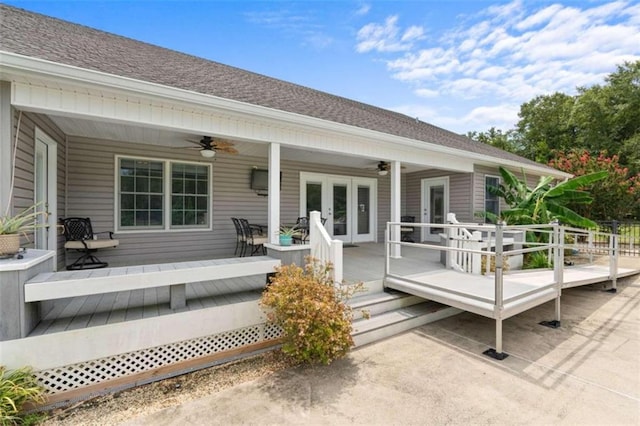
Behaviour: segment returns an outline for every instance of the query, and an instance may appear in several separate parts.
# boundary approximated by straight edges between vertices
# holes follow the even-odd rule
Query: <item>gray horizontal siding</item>
[[[502,183],[502,179],[500,173],[497,167],[495,168],[483,166],[476,166],[474,168],[473,190],[474,194],[473,199],[473,207],[474,212],[484,212],[485,182],[485,177],[488,175],[499,177]],[[518,179],[522,179],[526,177],[526,182],[529,187],[535,187],[540,179],[540,175],[528,174],[525,177],[521,172],[511,171]],[[500,209],[503,210],[509,208],[501,198],[500,203]]]
[[[471,201],[471,189],[472,173],[458,173],[441,170],[433,169],[424,171],[410,173],[406,177],[406,191],[404,197],[406,201],[404,212],[403,214],[415,216],[417,222],[421,221],[421,200],[422,196],[421,191],[421,181],[426,178],[449,177],[449,211],[455,213],[459,221],[470,221],[472,218]]]
[[[115,249],[104,250],[97,254],[101,259],[115,265],[152,263],[233,256],[235,245],[235,231],[230,217],[243,217],[254,223],[267,223],[268,209],[268,198],[256,194],[250,187],[250,175],[252,167],[267,168],[267,158],[219,154],[212,163],[213,173],[213,193],[212,197],[213,215],[213,231],[122,233],[116,234],[121,245]],[[68,201],[67,216],[90,217],[95,231],[114,230],[114,179],[115,155],[194,161],[202,161],[197,151],[171,149],[157,146],[81,138],[70,138],[68,162]],[[299,215],[299,197],[300,171],[334,174],[349,176],[377,177],[375,170],[357,169],[301,162],[283,161],[281,165],[282,175],[281,208],[281,223],[294,222]],[[379,232],[381,238],[389,213],[389,177],[379,178]],[[70,252],[68,262],[72,261],[77,254]]]
[[[57,143],[57,217],[63,217],[65,207],[65,163],[66,145],[64,133],[45,115],[25,112],[20,116],[19,111],[13,110],[13,137],[18,131],[18,137],[15,167],[15,180],[12,201],[14,209],[14,213],[29,207],[34,203],[34,166],[35,128],[39,128]],[[33,247],[33,235],[29,235],[29,239],[23,239],[22,245],[26,247]],[[62,249],[64,242],[63,235],[58,236],[58,252]],[[58,266],[59,270],[64,264],[64,258],[58,256]]]

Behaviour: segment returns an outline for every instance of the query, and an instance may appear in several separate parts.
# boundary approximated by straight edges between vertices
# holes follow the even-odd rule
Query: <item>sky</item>
[[[396,1],[311,1],[244,1],[238,0],[166,1],[28,1],[0,0],[4,3],[129,37],[399,112],[456,132],[485,131],[492,127],[506,131],[516,126],[520,106],[537,96],[559,92],[575,94],[577,88],[603,84],[605,77],[626,61],[640,60],[640,0],[600,1],[450,0]]]

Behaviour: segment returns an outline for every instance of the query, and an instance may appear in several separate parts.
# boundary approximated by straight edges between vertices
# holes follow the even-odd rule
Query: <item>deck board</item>
[[[187,306],[179,310],[172,310],[169,305],[169,286],[158,287],[153,294],[140,290],[115,292],[96,295],[52,300],[51,307],[42,320],[29,335],[33,336],[69,330],[82,324],[86,327],[113,324],[130,320],[155,317],[180,312],[211,308],[234,303],[258,300],[266,285],[264,273],[259,275],[188,283],[186,287],[187,297]],[[363,243],[354,248],[344,249],[344,278],[349,282],[382,280],[384,276],[384,244]],[[415,274],[421,271],[442,271],[438,252],[421,250],[410,247],[402,247],[402,258],[391,260],[391,271],[400,271],[405,274]],[[115,276],[142,270],[146,267],[157,268],[161,271],[174,271],[179,264],[165,264],[110,268],[82,271],[83,276],[96,276],[91,274],[107,274]],[[215,259],[216,264],[251,261],[251,258]],[[55,276],[62,280],[67,272],[58,272]],[[518,274],[509,274],[509,279],[518,280]],[[565,268],[565,278],[570,277],[570,268]],[[489,293],[493,292],[493,285],[489,284]],[[192,265],[201,265],[201,263],[187,262]],[[481,290],[486,293],[487,288]]]

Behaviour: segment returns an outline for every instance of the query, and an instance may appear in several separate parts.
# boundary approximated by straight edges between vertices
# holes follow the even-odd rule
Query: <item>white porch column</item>
[[[269,143],[269,164],[268,168],[269,176],[268,208],[268,226],[269,234],[268,239],[271,244],[279,244],[279,237],[278,233],[280,225],[280,144],[276,143]]]
[[[0,216],[4,216],[7,213],[11,214],[13,212],[7,210],[11,203],[10,197],[11,187],[11,173],[13,169],[12,146],[13,148],[12,137],[13,122],[11,116],[12,112],[11,103],[11,82],[1,81],[0,84]]]
[[[391,222],[400,222],[401,218],[401,163],[398,161],[391,162],[390,179],[391,189],[390,187],[391,199],[391,203],[390,218]],[[400,241],[400,226],[394,226],[391,230],[391,239],[395,241]],[[392,245],[390,255],[393,258],[401,257],[401,247],[398,245]]]

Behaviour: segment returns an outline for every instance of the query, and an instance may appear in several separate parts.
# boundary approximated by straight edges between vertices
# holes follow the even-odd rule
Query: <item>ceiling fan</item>
[[[382,176],[386,176],[388,173],[390,169],[390,165],[389,163],[384,161],[380,161],[377,166],[377,171],[378,175]]]
[[[391,164],[388,162],[384,161],[380,161],[374,166],[366,168],[369,170],[375,170],[379,176],[384,176],[388,175],[388,174],[391,169]],[[403,169],[407,168],[403,165],[401,165],[401,169]]]
[[[190,146],[186,147],[178,147],[180,148],[195,149],[199,149],[202,157],[207,158],[212,158],[215,156],[216,152],[220,152],[234,155],[238,153],[237,149],[232,145],[235,145],[231,142],[219,139],[215,139],[209,136],[203,136],[199,141],[191,140],[186,141],[198,145],[193,147]]]

